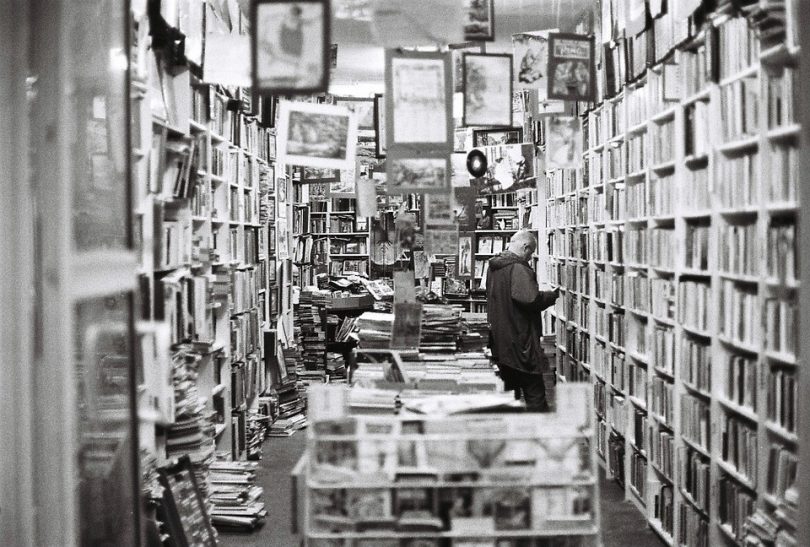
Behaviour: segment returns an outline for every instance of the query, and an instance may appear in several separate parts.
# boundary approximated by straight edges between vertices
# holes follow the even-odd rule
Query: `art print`
[[[452,145],[452,97],[449,54],[439,53],[397,52],[386,50],[386,99],[387,145],[392,149],[399,144],[407,144],[411,150],[414,145],[419,145],[428,150],[435,151],[437,147],[450,149]]]
[[[335,104],[347,106],[355,115],[357,119],[358,130],[375,130],[374,119],[374,98],[335,97]]]
[[[582,130],[580,118],[575,116],[551,116],[546,119],[546,166],[547,170],[558,169],[580,168],[582,160]]]
[[[449,186],[449,159],[444,158],[388,158],[387,190],[389,194],[427,193],[444,192]]]
[[[513,144],[518,144],[523,142],[523,132],[522,128],[512,128],[505,130],[473,130],[473,147],[477,148],[487,146],[491,146]]]
[[[453,225],[455,220],[451,195],[445,194],[430,194],[424,196],[424,200],[426,212],[424,221],[427,226],[436,225]]]
[[[494,4],[495,0],[465,0],[465,6],[467,17],[464,27],[464,34],[466,40],[493,41],[495,38],[494,21]]]
[[[341,169],[352,169],[355,159],[357,136],[356,119],[346,106],[306,103],[294,103],[285,101],[281,103],[279,122],[279,161],[288,164],[310,167]]]
[[[451,61],[453,85],[454,92],[459,93],[464,91],[464,81],[463,58],[466,53],[484,53],[485,49],[483,44],[479,44],[472,42],[466,42],[459,44],[451,44],[448,46],[451,56]]]
[[[572,101],[593,101],[595,96],[594,42],[592,37],[581,35],[560,33],[549,35],[549,60],[548,99],[554,99]]]
[[[536,186],[536,177],[534,169],[535,151],[534,145],[530,143],[508,145],[492,146],[480,148],[487,158],[487,171],[484,176],[473,180],[480,194],[487,194],[510,191]]]
[[[301,181],[302,184],[308,184],[329,183],[336,182],[339,178],[339,170],[331,169],[308,167],[302,168]]]
[[[464,92],[463,124],[467,126],[492,127],[510,127],[512,123],[512,56],[507,54],[475,54],[466,53],[463,58]]]
[[[473,258],[474,254],[473,249],[473,236],[469,234],[459,235],[458,244],[458,277],[469,278],[473,276]]]
[[[516,87],[522,88],[537,89],[540,100],[544,100],[546,95],[547,83],[548,47],[548,33],[553,31],[543,31],[531,33],[516,34],[512,36],[513,50],[514,73],[516,81]]]
[[[330,10],[328,0],[256,0],[252,7],[252,26],[253,87],[261,94],[302,94],[327,92],[330,61]]]

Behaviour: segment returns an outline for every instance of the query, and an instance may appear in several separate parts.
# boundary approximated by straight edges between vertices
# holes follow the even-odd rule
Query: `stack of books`
[[[211,464],[210,471],[211,493],[210,500],[213,505],[211,512],[211,523],[220,530],[239,531],[250,531],[262,525],[267,514],[264,503],[260,500],[264,489],[256,485],[256,470],[257,464],[253,462],[219,461]]]

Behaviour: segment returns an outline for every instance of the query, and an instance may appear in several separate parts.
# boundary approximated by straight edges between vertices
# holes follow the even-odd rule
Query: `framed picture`
[[[355,115],[357,119],[358,130],[375,130],[374,119],[374,98],[335,97],[334,104],[347,106]]]
[[[537,182],[534,169],[535,155],[535,146],[531,143],[516,144],[480,147],[486,156],[488,165],[486,175],[473,181],[478,190],[479,194],[489,194],[503,192],[512,192],[519,189],[535,187]]]
[[[549,35],[548,94],[548,99],[554,99],[572,101],[593,101],[595,97],[595,83],[594,42],[593,37],[582,35],[562,33],[557,33]]]
[[[581,166],[582,158],[582,129],[580,117],[574,116],[555,115],[546,118],[546,169],[556,169],[577,168]]]
[[[350,169],[355,161],[357,138],[356,118],[346,106],[308,103],[296,103],[284,101],[280,106],[278,146],[279,162],[307,167],[313,167],[337,169]]]
[[[473,130],[473,146],[476,148],[487,146],[515,144],[523,143],[523,132],[522,128],[515,127],[513,128],[498,130]]]
[[[330,25],[331,15],[328,0],[253,0],[252,5],[252,41],[253,87],[260,94],[275,94],[284,95],[321,93],[327,91],[330,62]]]
[[[374,127],[376,139],[375,142],[375,152],[377,158],[385,158],[387,153],[386,130],[385,103],[383,94],[375,94],[374,101]]]
[[[463,59],[464,54],[469,53],[477,53],[481,54],[485,52],[485,48],[483,43],[467,42],[457,44],[452,44],[448,45],[451,56],[453,87],[454,92],[463,92],[464,88]]]
[[[425,193],[435,193],[446,192],[449,185],[450,166],[448,157],[423,157],[419,158],[403,157],[398,158],[390,157],[386,160],[388,173],[387,182],[387,193],[392,194]]]
[[[301,182],[303,184],[310,184],[331,183],[339,180],[339,171],[334,169],[315,168],[309,167],[304,167],[302,171]]]
[[[459,234],[458,261],[458,271],[457,273],[459,277],[470,278],[473,276],[473,260],[474,254],[473,239],[473,235],[469,233]]]
[[[442,225],[446,226],[455,224],[455,214],[453,208],[452,200],[450,194],[429,194],[424,196],[425,219],[424,222],[426,226]]]
[[[386,111],[386,142],[390,154],[398,147],[407,149],[411,155],[418,151],[427,152],[451,152],[453,143],[452,90],[449,53],[403,51],[387,49],[386,54],[386,91],[385,95]]]
[[[514,71],[518,88],[538,89],[538,100],[545,100],[547,91],[548,47],[548,34],[554,30],[529,33],[516,34],[512,36]]]
[[[489,41],[493,41],[495,37],[494,26],[494,4],[495,0],[465,0],[466,18],[464,28],[465,40]]]
[[[464,92],[463,125],[468,126],[491,127],[512,127],[512,54],[482,54],[464,53],[463,58]]]

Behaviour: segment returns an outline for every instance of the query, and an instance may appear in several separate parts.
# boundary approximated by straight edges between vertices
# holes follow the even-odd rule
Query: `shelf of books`
[[[531,542],[534,537],[583,547],[601,545],[599,534],[600,511],[598,475],[592,439],[591,386],[570,384],[561,388],[561,397],[570,402],[565,413],[528,416],[514,413],[441,417],[438,413],[391,416],[379,415],[346,416],[347,400],[341,413],[334,403],[340,398],[340,387],[332,388],[327,402],[312,400],[311,408],[320,409],[308,431],[306,469],[296,485],[299,494],[304,545],[320,545],[324,543],[391,545],[407,540],[429,544],[456,545]]]
[[[255,419],[258,395],[266,388],[261,332],[267,326],[268,269],[273,269],[267,236],[274,151],[273,131],[262,126],[259,105],[251,104],[249,90],[204,84],[195,75],[199,70],[185,62],[173,65],[170,46],[160,46],[163,29],[151,28],[148,16],[134,22],[132,105],[133,119],[135,236],[140,245],[140,331],[144,380],[139,393],[140,412],[143,419],[141,442],[161,466],[183,455],[189,456],[207,497],[209,490],[206,470],[215,459],[243,459],[256,456]],[[207,3],[209,29],[223,23]]]
[[[649,67],[583,116],[585,169],[549,172],[547,201],[548,277],[562,292],[553,312],[558,339],[558,372],[567,380],[593,383],[599,460],[666,543],[688,546],[742,545],[753,537],[795,545],[797,442],[797,263],[795,254],[798,205],[797,121],[794,117],[796,46],[777,42],[755,24],[755,13],[738,12],[727,5],[704,17],[700,26],[696,15],[688,19],[689,37],[662,62]]]

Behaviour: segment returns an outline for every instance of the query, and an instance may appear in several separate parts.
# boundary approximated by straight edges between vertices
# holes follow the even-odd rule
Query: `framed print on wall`
[[[331,40],[330,33],[331,13],[328,0],[253,0],[251,8],[253,87],[260,94],[275,94],[284,95],[321,93],[328,91]]]
[[[374,122],[374,99],[370,98],[350,97],[335,97],[335,105],[344,105],[354,112],[357,119],[358,130],[371,130],[375,129]]]
[[[449,44],[448,46],[451,56],[453,87],[454,92],[460,93],[464,91],[463,56],[466,53],[485,53],[484,43],[466,42],[458,44]]]
[[[495,129],[473,130],[473,147],[478,148],[478,147],[511,144],[520,144],[523,140],[523,132],[522,128],[516,127],[507,129]]]
[[[486,54],[464,53],[463,58],[464,92],[463,125],[467,126],[490,127],[512,127],[512,54]]]
[[[492,41],[495,39],[494,24],[494,0],[465,0],[465,4],[466,18],[464,28],[465,39],[477,41]]]
[[[387,154],[386,129],[385,104],[383,94],[375,94],[374,101],[374,126],[376,138],[375,143],[375,150],[377,158],[385,158]]]
[[[564,33],[556,33],[549,36],[548,95],[548,99],[554,99],[572,101],[594,101],[595,95],[594,39],[590,36]]]
[[[278,156],[280,162],[294,165],[332,169],[351,169],[354,165],[356,152],[357,136],[356,117],[346,106],[308,103],[297,103],[285,101],[280,104],[278,135]]]

